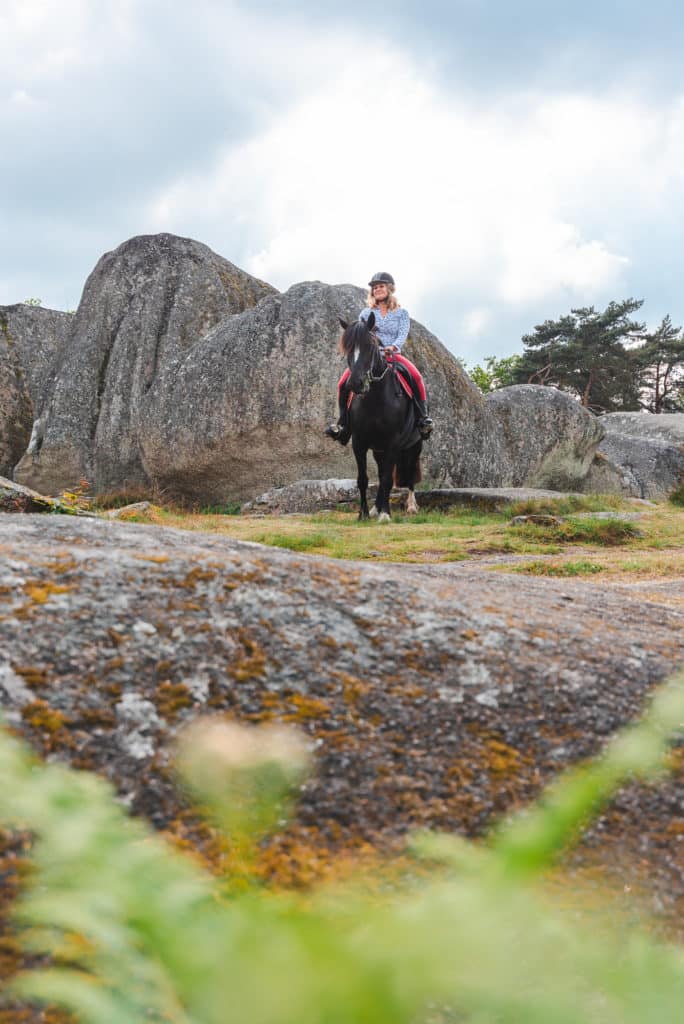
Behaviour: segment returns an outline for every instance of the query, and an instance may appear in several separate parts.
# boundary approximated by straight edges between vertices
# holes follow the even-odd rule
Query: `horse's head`
[[[375,323],[375,315],[372,311],[366,321],[359,320],[350,324],[340,319],[344,332],[340,342],[340,350],[346,356],[351,375],[349,379],[349,386],[355,394],[364,394],[369,390],[374,374],[374,368],[378,368],[380,359],[378,339],[372,334]]]

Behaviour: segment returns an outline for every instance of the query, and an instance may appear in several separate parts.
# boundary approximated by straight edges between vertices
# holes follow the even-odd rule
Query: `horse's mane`
[[[372,334],[367,322],[362,320],[358,320],[345,326],[344,332],[340,340],[339,346],[341,354],[348,357],[353,351],[363,343],[367,343],[378,344],[375,338]]]

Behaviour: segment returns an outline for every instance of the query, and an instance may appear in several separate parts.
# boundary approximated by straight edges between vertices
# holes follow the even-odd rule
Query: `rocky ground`
[[[292,721],[310,736],[316,752],[316,773],[303,791],[296,821],[264,851],[264,872],[281,881],[305,881],[324,869],[336,852],[366,849],[397,850],[408,829],[422,825],[479,836],[500,816],[531,799],[559,769],[597,752],[611,733],[638,714],[651,687],[684,660],[684,616],[671,600],[672,583],[664,600],[625,588],[508,574],[469,562],[446,566],[369,565],[307,557],[212,535],[62,516],[20,515],[0,518],[0,691],[6,719],[44,755],[108,775],[131,810],[214,857],[213,837],[193,820],[173,784],[170,763],[173,736],[185,720],[204,712],[225,712],[242,721]],[[603,858],[646,880],[655,909],[673,921],[684,907],[684,759],[681,748],[674,755],[677,772],[666,784],[626,788],[588,834],[578,860]]]

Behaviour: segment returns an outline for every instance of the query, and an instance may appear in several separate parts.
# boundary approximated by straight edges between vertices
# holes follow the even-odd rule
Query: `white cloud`
[[[192,180],[179,181],[159,197],[150,215],[157,228],[181,230],[185,223],[211,224],[211,241],[229,255],[231,234],[247,223],[251,245],[244,261],[248,269],[282,287],[306,278],[363,283],[369,272],[386,267],[400,280],[402,297],[417,316],[431,293],[487,294],[512,307],[554,297],[587,300],[619,287],[630,256],[620,245],[619,220],[641,196],[659,203],[679,170],[684,135],[681,106],[658,114],[626,96],[524,96],[484,108],[444,92],[424,79],[403,52],[379,51],[375,41],[333,61],[315,93],[299,100],[245,144],[225,150],[217,164]],[[478,318],[464,322],[464,329],[475,334]]]
[[[684,207],[684,97],[649,103],[636,90],[550,93],[505,88],[459,91],[458,75],[438,77],[406,51],[368,36],[362,16],[345,15],[331,28],[321,16],[296,20],[273,4],[264,18],[233,0],[202,0],[169,13],[158,0],[61,0],[0,0],[0,37],[12,40],[0,68],[0,126],[7,141],[3,189],[6,211],[26,249],[24,278],[37,280],[39,255],[44,253],[45,279],[66,273],[65,248],[81,260],[69,290],[71,295],[100,254],[132,234],[164,229],[190,235],[282,288],[305,278],[365,283],[376,269],[392,270],[408,309],[444,338],[494,347],[487,335],[510,347],[511,330],[577,305],[616,297],[631,278],[658,277],[667,255],[646,256],[654,228],[669,231]],[[19,266],[15,244],[8,281]],[[676,254],[679,241],[664,237]]]
[[[481,308],[475,308],[467,311],[462,318],[461,327],[461,331],[469,338],[477,338],[487,329],[492,320],[492,314],[489,309]]]

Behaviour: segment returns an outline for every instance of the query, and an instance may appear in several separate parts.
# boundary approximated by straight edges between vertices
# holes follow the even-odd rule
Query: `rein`
[[[373,376],[373,368],[378,357],[382,358],[379,343],[376,335],[371,335],[375,340],[377,347],[372,359],[371,366],[365,375],[365,378],[369,384],[382,381],[391,368],[390,363],[385,360],[385,367],[382,373],[378,376]]]

